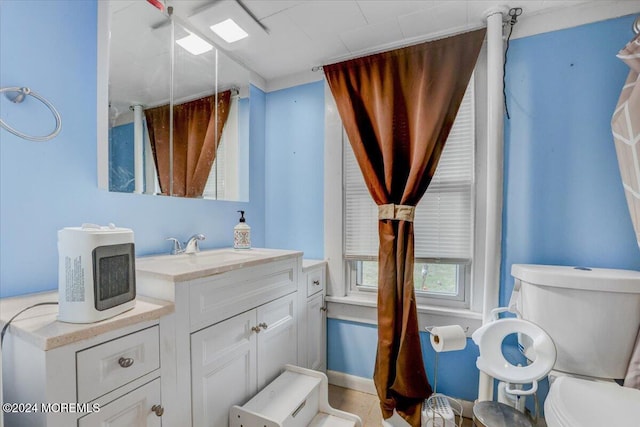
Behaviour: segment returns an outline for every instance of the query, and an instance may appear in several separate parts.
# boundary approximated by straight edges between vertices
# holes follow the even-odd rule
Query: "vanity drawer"
[[[274,262],[196,280],[192,282],[189,287],[191,333],[208,326],[232,317],[237,314],[251,309],[296,291],[298,286],[297,267],[297,261],[295,258]]]
[[[163,409],[161,405],[161,391],[160,378],[156,379],[111,402],[101,407],[98,412],[94,412],[83,417],[78,420],[78,427],[115,426],[159,427],[163,424],[161,417]]]
[[[307,295],[308,297],[313,295],[324,290],[325,286],[325,279],[324,268],[316,268],[307,272]]]
[[[159,358],[159,326],[148,328],[76,353],[77,389],[78,402],[88,402],[154,370],[158,369],[160,365]]]

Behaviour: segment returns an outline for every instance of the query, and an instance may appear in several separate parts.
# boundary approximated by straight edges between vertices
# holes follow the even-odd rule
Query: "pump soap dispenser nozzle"
[[[250,232],[250,226],[246,222],[244,215],[245,211],[241,210],[238,211],[241,215],[238,224],[234,228],[234,249],[251,249]]]

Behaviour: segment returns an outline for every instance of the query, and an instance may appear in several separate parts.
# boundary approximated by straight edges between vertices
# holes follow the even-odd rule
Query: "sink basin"
[[[205,251],[192,254],[182,254],[173,256],[167,261],[171,262],[171,261],[187,263],[188,265],[211,266],[219,266],[224,265],[257,257],[259,253],[252,253],[244,251],[240,252],[232,250],[224,250],[222,251]]]
[[[249,249],[243,250],[224,249],[208,250],[192,254],[164,255],[136,258],[136,269],[138,276],[149,275],[169,279],[175,282],[195,279],[225,272],[252,265],[256,265],[268,260],[290,256],[296,252],[268,249]]]

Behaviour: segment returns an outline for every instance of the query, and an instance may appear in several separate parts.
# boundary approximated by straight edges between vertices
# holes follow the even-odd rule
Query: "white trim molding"
[[[511,39],[515,39],[565,29],[633,14],[640,13],[640,2],[627,0],[604,0],[600,1],[592,1],[584,2],[568,8],[562,8],[550,10],[535,14],[527,14],[526,2],[523,2],[523,14],[518,20],[518,24],[514,26]]]
[[[97,26],[97,72],[96,79],[97,83],[96,102],[97,120],[96,124],[97,138],[97,178],[98,188],[108,190],[109,188],[109,146],[108,141],[104,141],[108,134],[109,127],[108,120],[109,113],[108,108],[109,101],[108,88],[109,52],[110,16],[110,2],[98,1]]]
[[[354,390],[373,395],[377,395],[373,379],[356,376],[337,371],[327,370],[327,375],[329,383],[333,385]]]
[[[471,337],[471,334],[482,325],[482,317],[481,313],[474,312],[467,309],[459,309],[447,307],[417,305],[419,330],[424,333],[425,327],[442,326],[457,324],[463,327],[467,332],[467,337]],[[377,326],[377,310],[375,298],[366,298],[350,296],[346,297],[340,297],[326,296],[327,308],[327,316],[331,319],[353,322]]]
[[[343,127],[334,98],[328,85],[325,80],[325,113],[324,176],[324,242],[325,254],[328,264],[326,286],[327,284],[327,295],[346,296],[346,288],[344,284],[345,268],[343,261],[343,211],[342,180],[343,158],[342,139]]]

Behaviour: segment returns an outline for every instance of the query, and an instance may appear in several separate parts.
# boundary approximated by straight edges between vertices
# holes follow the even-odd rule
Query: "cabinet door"
[[[192,405],[193,425],[201,427],[227,427],[229,410],[232,405],[242,405],[257,392],[256,379],[256,333],[251,328],[256,326],[256,310],[252,310],[206,328],[191,335],[192,391]]]
[[[278,376],[282,371],[285,364],[297,364],[297,334],[295,314],[296,293],[293,293],[258,307],[257,312],[258,325],[262,327],[257,337],[257,348],[258,352],[257,365],[257,378],[258,388],[261,389]]]
[[[310,369],[321,371],[326,370],[326,312],[324,306],[324,295],[319,294],[307,300],[307,308],[306,313],[307,317],[306,346],[307,355],[306,362],[306,366]]]
[[[153,405],[161,405],[160,394],[160,379],[158,378],[136,389],[100,408],[99,412],[95,412],[78,419],[78,427],[91,427],[95,426],[108,427],[129,427],[134,426],[161,427],[161,417],[157,415],[152,409]]]

